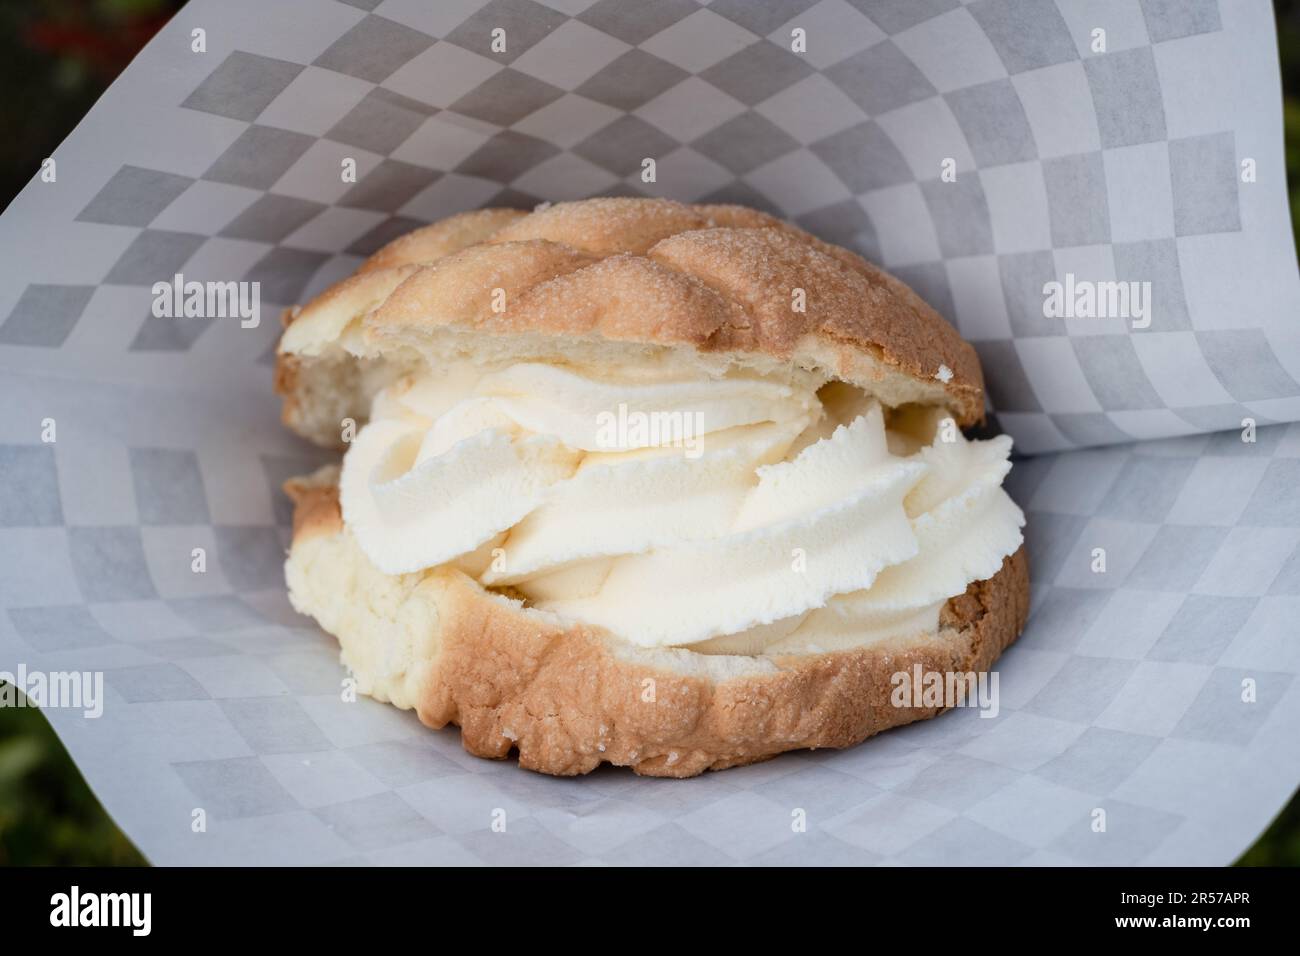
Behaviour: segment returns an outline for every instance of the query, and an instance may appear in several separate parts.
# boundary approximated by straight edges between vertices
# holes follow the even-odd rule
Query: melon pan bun
[[[494,208],[455,216],[396,239],[361,265],[356,273],[287,315],[275,370],[286,425],[318,444],[339,448],[344,418],[363,424],[373,393],[401,375],[461,358],[487,365],[551,358],[595,364],[664,360],[712,374],[736,366],[771,373],[795,365],[862,387],[891,407],[914,403],[944,407],[963,428],[983,421],[983,380],[973,348],[902,282],[856,256],[770,216],[738,206],[688,205],[662,200],[602,199],[553,205],[530,213]],[[459,725],[466,750],[488,758],[518,752],[521,766],[553,774],[582,774],[608,761],[648,775],[682,777],[762,760],[791,749],[850,746],[882,730],[932,716],[940,709],[891,705],[891,676],[900,671],[986,671],[1020,632],[1028,613],[1029,587],[1024,547],[1004,560],[1000,572],[946,602],[939,631],[827,654],[749,657],[638,649],[595,628],[567,624],[449,568],[389,577],[371,566],[339,516],[336,467],[286,483],[295,504],[294,533],[286,570],[292,604],[336,637],[362,692],[416,712],[428,726]]]

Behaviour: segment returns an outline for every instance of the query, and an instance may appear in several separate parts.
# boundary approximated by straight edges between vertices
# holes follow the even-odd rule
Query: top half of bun
[[[659,199],[606,198],[555,204],[530,212],[490,208],[457,215],[405,235],[379,250],[351,276],[289,314],[277,357],[277,389],[285,396],[284,419],[297,432],[323,445],[338,445],[342,418],[363,419],[372,393],[399,374],[463,358],[489,364],[532,359],[619,365],[660,358],[714,373],[736,366],[773,374],[789,366],[812,369],[870,391],[888,406],[918,403],[945,407],[962,427],[983,419],[983,383],[976,352],[906,284],[850,252],[758,211],[734,205],[690,205]]]

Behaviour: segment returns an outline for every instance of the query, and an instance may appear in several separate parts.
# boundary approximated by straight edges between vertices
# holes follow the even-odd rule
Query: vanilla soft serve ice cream
[[[683,647],[713,655],[815,653],[862,645],[894,635],[937,631],[942,604],[974,582],[992,576],[1020,545],[1023,516],[1000,486],[1009,466],[1010,438],[968,441],[938,409],[886,410],[861,390],[792,367],[777,377],[739,369],[714,376],[654,362],[607,370],[540,362],[522,362],[486,372],[465,363],[400,381],[377,395],[370,419],[345,454],[339,492],[344,522],[376,569],[396,575],[452,564],[488,587],[506,589],[568,620],[594,625],[640,647]]]

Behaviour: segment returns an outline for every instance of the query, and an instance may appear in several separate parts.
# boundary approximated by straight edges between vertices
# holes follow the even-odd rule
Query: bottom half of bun
[[[683,649],[638,649],[597,629],[565,622],[484,587],[453,567],[393,577],[374,569],[341,520],[334,468],[286,484],[296,506],[292,544],[286,568],[291,602],[340,641],[343,659],[362,693],[414,712],[431,728],[459,725],[465,750],[484,758],[505,758],[516,750],[521,767],[556,775],[584,775],[607,761],[645,775],[679,777],[757,762],[792,749],[848,747],[884,730],[938,715],[944,706],[896,706],[897,674],[983,674],[1020,633],[1029,611],[1029,582],[1024,546],[1004,560],[999,572],[946,602],[938,632],[891,639],[832,653],[766,657],[707,655]]]

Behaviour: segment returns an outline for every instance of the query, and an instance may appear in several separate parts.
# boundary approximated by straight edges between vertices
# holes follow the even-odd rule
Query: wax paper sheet
[[[154,863],[1228,863],[1252,841],[1299,780],[1300,425],[1300,289],[1285,202],[1276,42],[1267,2],[979,0],[975,2],[458,0],[194,0],[141,54],[31,184],[0,219],[0,670],[102,674],[102,716],[51,706],[46,712],[107,809]],[[288,607],[280,573],[290,516],[278,483],[324,458],[280,428],[269,379],[278,308],[306,300],[394,235],[451,212],[493,204],[529,205],[590,195],[650,195],[756,204],[866,254],[913,284],[978,347],[995,420],[1025,454],[1009,480],[1028,517],[1034,614],[1022,639],[1001,660],[998,716],[964,708],[841,752],[803,753],[687,781],[650,780],[608,768],[580,780],[554,780],[463,754],[456,731],[428,732],[411,715],[365,700],[344,702],[335,644]],[[184,279],[260,282],[261,322],[155,316],[153,283]],[[1047,316],[1046,286],[1150,282],[1147,315]]]

